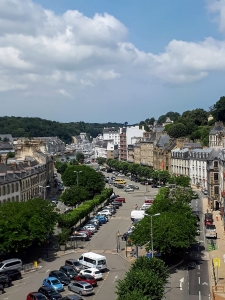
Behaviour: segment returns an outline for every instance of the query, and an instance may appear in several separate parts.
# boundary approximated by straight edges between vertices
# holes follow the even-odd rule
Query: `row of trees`
[[[154,235],[154,251],[161,253],[163,258],[167,259],[167,258],[187,250],[195,241],[195,237],[197,233],[197,221],[195,216],[193,215],[189,204],[194,197],[191,188],[178,188],[171,190],[168,188],[161,188],[158,193],[151,206],[146,212],[147,215],[135,225],[135,229],[130,237],[133,243],[140,246],[145,245],[147,251],[151,250],[151,236],[150,232],[151,216],[157,214],[161,214],[153,217],[152,228]]]
[[[117,300],[138,300],[136,299],[146,300],[150,299],[159,300],[163,299],[165,285],[167,282],[169,276],[164,262],[156,258],[149,259],[145,257],[139,257],[131,266],[128,272],[126,272],[124,279],[118,280],[116,288]]]
[[[190,179],[188,176],[184,176],[182,175],[177,177],[171,176],[169,172],[166,170],[153,170],[153,169],[146,166],[142,166],[138,164],[133,163],[123,162],[113,159],[109,159],[105,162],[109,167],[119,172],[122,171],[125,175],[129,173],[133,176],[137,176],[143,179],[153,179],[154,182],[160,182],[174,184],[185,187],[188,187],[190,183]]]
[[[57,224],[58,214],[54,212],[50,203],[44,200],[40,199],[31,199],[26,202],[6,202],[0,206],[0,253],[17,253],[33,245],[39,245],[46,241],[47,236],[53,232],[54,226]]]

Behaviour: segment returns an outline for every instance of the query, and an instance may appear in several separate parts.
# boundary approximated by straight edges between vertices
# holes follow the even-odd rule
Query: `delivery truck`
[[[131,219],[132,221],[137,220],[142,220],[140,219],[144,218],[145,211],[143,210],[135,210],[131,211]]]

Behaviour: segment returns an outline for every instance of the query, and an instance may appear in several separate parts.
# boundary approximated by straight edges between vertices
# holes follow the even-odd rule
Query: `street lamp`
[[[44,201],[46,197],[46,189],[50,187],[49,185],[44,187],[44,186],[39,185],[39,188],[42,188],[44,191]]]
[[[157,213],[153,215],[143,214],[146,216],[150,216],[151,220],[150,226],[151,224],[151,244],[152,258],[154,257],[153,242],[153,230],[152,221],[152,217],[157,216],[161,215],[159,214],[161,213]]]
[[[77,175],[77,187],[79,185],[78,176],[79,173],[82,173],[82,171],[74,171]]]

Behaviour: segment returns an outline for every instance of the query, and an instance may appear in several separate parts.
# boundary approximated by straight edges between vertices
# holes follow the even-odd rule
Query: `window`
[[[10,194],[10,185],[7,185],[7,194]]]
[[[218,173],[214,173],[214,180],[216,180],[217,182],[218,178]]]
[[[214,167],[217,168],[218,166],[218,161],[214,161]]]
[[[1,190],[2,190],[0,186],[0,197],[1,195]]]
[[[217,195],[219,194],[219,188],[220,187],[216,186],[214,188],[214,194]]]
[[[11,188],[13,194],[14,192],[14,183],[12,183]]]
[[[16,192],[18,192],[19,186],[17,181],[16,184]]]

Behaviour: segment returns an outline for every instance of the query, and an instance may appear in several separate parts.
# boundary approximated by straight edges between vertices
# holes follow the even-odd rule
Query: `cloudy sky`
[[[116,0],[110,1],[96,0],[0,0],[0,116],[38,117],[63,122],[124,122],[135,123],[150,117],[157,117],[169,111],[181,112],[198,108],[207,109],[225,95],[225,0],[144,0],[140,1]]]

